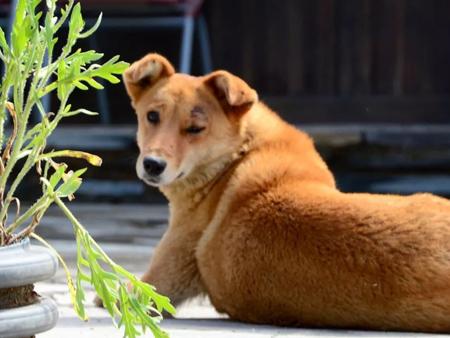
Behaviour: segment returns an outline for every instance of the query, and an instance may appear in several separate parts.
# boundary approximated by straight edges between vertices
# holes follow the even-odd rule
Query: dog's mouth
[[[142,180],[147,184],[151,186],[155,186],[156,187],[160,186],[162,182],[162,178],[160,177],[154,177],[146,175],[145,175]],[[176,177],[174,181],[182,178],[183,176],[184,178],[184,172],[180,172]]]
[[[154,186],[158,186],[161,181],[162,180],[158,177],[145,176],[143,179],[144,182],[149,185]]]

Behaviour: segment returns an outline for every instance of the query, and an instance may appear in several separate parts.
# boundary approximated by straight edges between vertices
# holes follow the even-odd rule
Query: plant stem
[[[0,102],[0,157],[2,154],[3,145],[4,137],[4,125],[6,118],[6,114],[5,112],[7,99],[10,87],[11,87],[9,78],[8,73],[8,68],[7,66],[1,87]]]
[[[65,272],[67,281],[71,295],[71,297],[74,297],[75,290],[74,289],[72,276],[68,267],[61,255],[56,251],[56,249],[41,237],[35,233],[31,233],[30,236],[34,238],[40,242],[53,252],[56,257],[57,257],[63,268]]]
[[[70,271],[64,260],[60,254],[46,241],[41,237],[38,235],[34,233],[33,233],[29,235],[34,238],[43,244],[49,249],[53,252],[60,262],[64,269],[68,280],[73,284],[71,276]]]
[[[44,207],[50,202],[51,203],[50,197],[46,195],[45,195],[40,198],[23,214],[18,218],[10,225],[6,228],[6,232],[8,233],[12,233],[16,228],[22,224],[28,219],[34,215],[37,212]]]
[[[21,170],[11,185],[9,189],[0,213],[0,224],[5,217],[11,201],[15,191],[25,175],[32,169],[37,160],[40,148],[45,146],[45,144],[38,144],[33,148],[32,153],[28,156],[26,161]],[[58,123],[62,117],[61,113],[64,109],[67,103],[68,98],[70,93],[61,101],[58,111],[57,115],[55,119],[51,125],[53,126],[46,132],[45,139],[51,134],[56,127]],[[7,166],[9,165],[12,158],[13,158],[14,150],[13,152]],[[19,154],[15,154],[15,161],[16,161]],[[0,183],[3,178],[3,174],[0,179]],[[17,138],[14,144],[17,145]],[[5,173],[6,175],[6,168]]]
[[[33,153],[28,156],[26,161],[22,168],[16,177],[11,186],[4,201],[4,203],[0,212],[0,222],[4,222],[3,221],[7,213],[7,211],[12,200],[13,195],[18,186],[24,177],[29,171],[33,167],[35,154],[33,157]],[[6,175],[6,171],[5,169],[5,173]]]
[[[17,112],[19,121],[19,127],[10,158],[7,163],[4,171],[0,179],[0,191],[4,191],[8,177],[12,171],[18,159],[19,153],[23,145],[23,140],[26,130],[28,123],[29,116],[34,105],[35,99],[32,95],[36,90],[38,80],[38,76],[34,76],[32,83],[29,90],[29,93],[25,107],[22,112],[22,107],[17,107],[15,101],[15,108]],[[36,75],[42,67],[43,58],[45,53],[45,47],[41,49],[38,60],[38,66],[36,70]],[[6,199],[5,204],[2,208],[0,215],[0,221],[1,223],[6,213],[6,211],[9,205],[8,201]]]
[[[4,126],[6,118],[5,107],[6,100],[4,97],[3,92],[0,98],[0,143],[0,158],[2,154],[2,153],[4,137]]]
[[[25,237],[27,237],[34,233],[36,227],[40,224],[40,220],[51,204],[53,200],[50,200],[39,210],[33,215],[33,218],[30,224],[23,229],[17,234],[13,236],[10,240],[10,242],[13,242],[18,239]]]

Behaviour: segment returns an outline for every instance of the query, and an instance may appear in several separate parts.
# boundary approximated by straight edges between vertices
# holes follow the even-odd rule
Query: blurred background
[[[99,12],[103,12],[104,20],[98,32],[79,47],[97,49],[109,57],[118,54],[126,61],[133,62],[149,52],[162,53],[182,72],[200,75],[215,69],[225,69],[241,77],[257,90],[261,98],[282,116],[313,136],[320,151],[336,175],[339,187],[345,191],[362,191],[407,194],[423,190],[450,197],[450,1],[446,0],[212,0],[81,0],[87,22],[92,24]],[[74,106],[81,106],[100,112],[100,116],[68,120],[51,140],[50,146],[56,148],[69,147],[97,153],[104,158],[103,168],[89,168],[86,181],[78,193],[78,201],[134,202],[163,202],[163,198],[155,189],[144,186],[135,176],[134,163],[137,153],[135,142],[135,116],[122,85],[107,85],[104,91],[75,92],[72,101]],[[0,1],[3,7],[4,25],[8,23],[9,1]],[[56,97],[50,97],[48,105],[55,107]]]
[[[83,50],[94,49],[105,54],[103,62],[117,54],[130,63],[150,52],[162,53],[182,72],[199,75],[223,68],[242,78],[258,91],[259,97],[284,118],[313,137],[318,149],[336,176],[338,187],[343,191],[405,194],[429,192],[450,198],[450,0],[79,0],[88,27],[92,26],[102,11],[103,21],[98,32],[78,44]],[[146,186],[136,178],[135,165],[138,151],[135,140],[137,120],[122,84],[105,84],[105,90],[75,91],[70,100],[73,108],[84,108],[100,112],[99,116],[82,116],[65,120],[48,141],[48,148],[83,150],[103,157],[103,167],[90,167],[70,209],[113,260],[140,276],[148,265],[148,259],[167,228],[168,209],[166,201],[157,189]],[[53,336],[69,337],[72,331],[92,337],[99,329],[111,327],[105,312],[88,305],[92,321],[80,324],[71,308],[65,275],[62,268],[54,279],[37,285],[38,292],[49,296],[58,303],[61,318]],[[73,227],[55,204],[47,212],[37,230],[39,235],[49,241],[66,260],[71,270],[76,271],[77,246],[73,239]],[[203,319],[220,317],[207,302],[195,300],[177,313],[186,318],[202,318],[202,321],[185,321],[166,328],[192,332],[198,329],[198,336],[205,336],[212,329],[217,338],[221,332],[232,332],[220,323]],[[41,189],[33,171],[16,194],[23,206],[34,202]],[[9,32],[17,0],[0,0],[0,26]],[[56,94],[46,97],[47,111],[56,111],[58,104]],[[87,166],[84,161],[74,159],[68,162],[72,170]],[[256,331],[252,327],[231,330],[239,335]],[[86,295],[87,305],[93,298],[93,292],[89,290]],[[10,220],[14,219],[14,208],[10,208]],[[57,0],[63,6],[69,0]],[[60,36],[59,47],[66,40]],[[40,119],[36,113],[34,123]],[[303,156],[298,153],[299,164]]]

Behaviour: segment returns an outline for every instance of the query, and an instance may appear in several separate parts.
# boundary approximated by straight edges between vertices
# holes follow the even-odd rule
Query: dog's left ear
[[[246,82],[226,71],[220,70],[210,74],[205,77],[205,83],[212,91],[226,113],[234,117],[240,117],[250,109],[258,100],[258,96],[255,90],[252,89]]]
[[[135,62],[124,72],[123,76],[124,82],[127,92],[131,99],[133,105],[136,103],[145,91],[157,83],[161,79],[169,77],[175,73],[175,70],[168,60],[162,56],[155,53],[150,53],[141,59]]]

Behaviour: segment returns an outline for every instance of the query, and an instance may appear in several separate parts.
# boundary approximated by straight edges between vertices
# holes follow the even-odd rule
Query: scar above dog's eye
[[[147,119],[151,124],[155,124],[155,125],[159,123],[160,121],[160,117],[159,112],[152,110],[147,113]]]
[[[191,117],[196,118],[206,118],[206,115],[203,109],[204,108],[198,107],[200,106],[195,106],[191,111]]]

